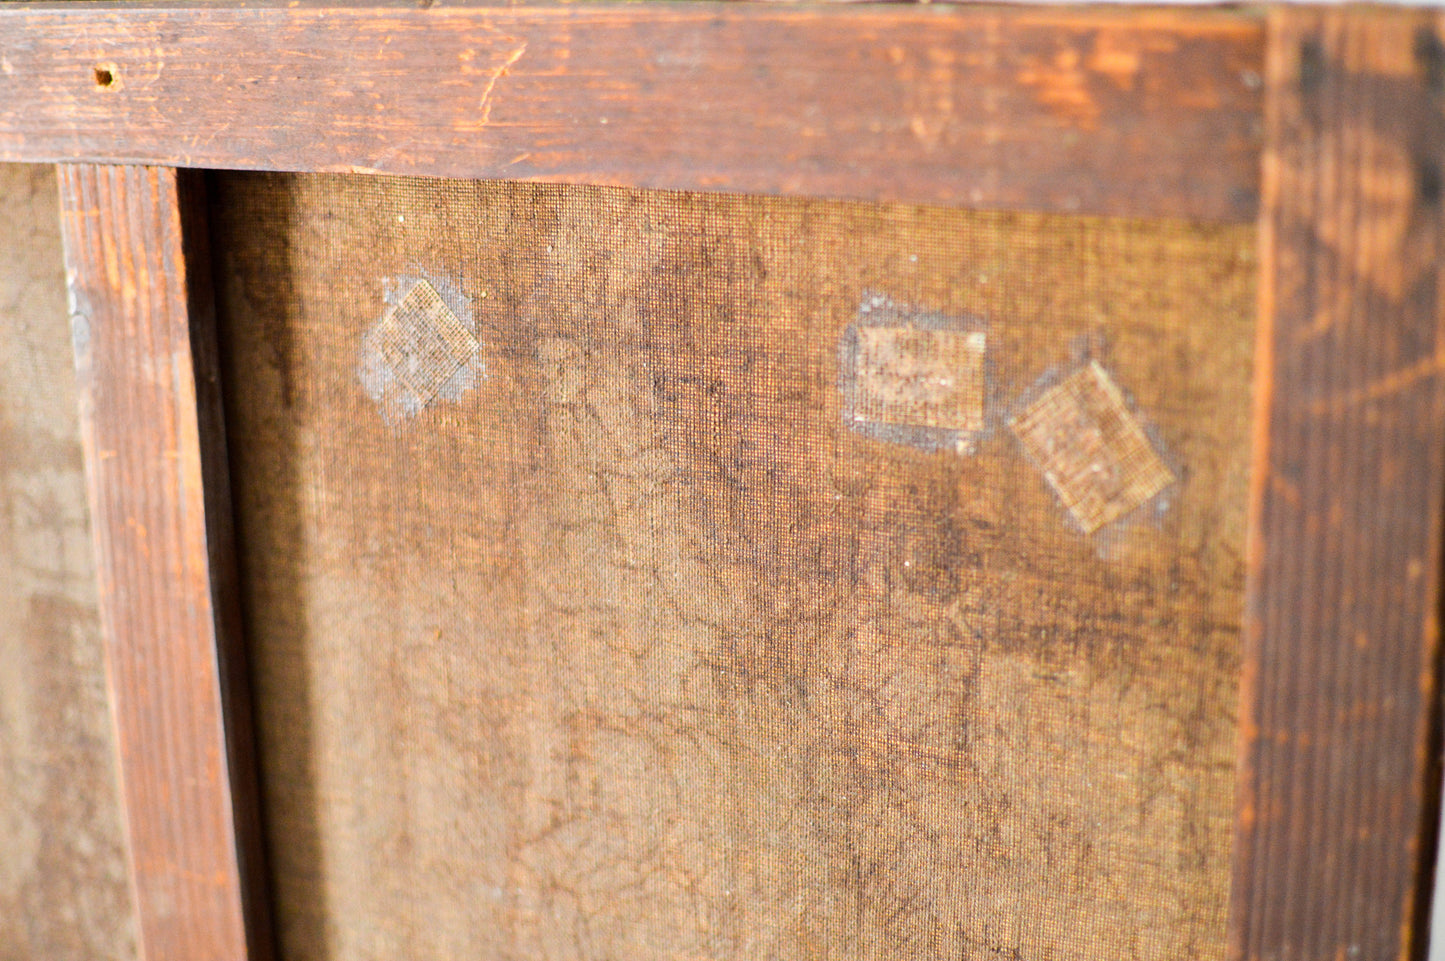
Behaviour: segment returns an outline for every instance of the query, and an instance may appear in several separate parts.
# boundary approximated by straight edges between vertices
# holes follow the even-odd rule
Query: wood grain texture
[[[157,167],[61,166],[62,223],[70,287],[71,317],[112,706],[116,724],[142,955],[149,961],[232,961],[270,957],[264,904],[248,886],[257,871],[259,843],[243,660],[240,638],[211,291],[199,176]]]
[[[1436,13],[1281,8],[1271,13],[1268,126],[1262,242],[1262,322],[1256,391],[1257,423],[1243,694],[1242,753],[1232,912],[1232,956],[1250,959],[1403,959],[1422,949],[1418,918],[1427,894],[1433,765],[1442,493],[1445,489],[1445,342],[1440,291],[1445,68]]]
[[[288,958],[739,959],[1125,958],[1216,961],[1225,953],[1256,272],[1252,226],[984,213],[934,207],[366,176],[215,174],[210,182],[238,534],[281,946]],[[1014,403],[1050,372],[1079,370],[1083,353],[1104,366],[1179,478],[1163,502],[1086,536],[1006,424]],[[960,450],[927,414],[889,431],[852,415],[845,385],[857,366],[938,381],[919,345],[848,351],[881,317],[885,327],[982,332],[986,354],[983,429]],[[434,391],[407,383],[406,355],[434,358],[426,337],[391,337],[390,320],[425,280],[469,334],[444,348],[466,373]]]
[[[55,172],[51,167],[0,165],[0,458],[0,844],[0,958],[4,961],[133,961],[137,958],[113,735],[110,722],[67,311]]]
[[[355,171],[958,203],[980,207],[1249,221],[1257,209],[1262,26],[1250,16],[1206,11],[1138,12],[899,6],[884,8],[697,3],[588,3],[494,8],[60,6],[0,5],[0,159],[117,161],[218,168]]]

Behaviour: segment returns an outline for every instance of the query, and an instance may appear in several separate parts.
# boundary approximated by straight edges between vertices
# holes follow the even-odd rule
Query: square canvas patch
[[[1029,457],[1042,469],[1046,479],[1083,531],[1091,533],[1142,505],[1177,480],[1126,403],[1122,392],[1099,362],[1092,361],[1037,397],[1010,425]]]
[[[478,341],[442,299],[433,286],[424,279],[414,284],[399,303],[383,320],[379,329],[379,348],[382,358],[395,376],[416,394],[421,404],[427,404],[448,380],[478,349]]]

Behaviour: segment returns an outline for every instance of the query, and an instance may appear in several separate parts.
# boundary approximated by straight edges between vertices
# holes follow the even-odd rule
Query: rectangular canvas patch
[[[986,337],[983,331],[932,330],[907,327],[863,327],[858,330],[858,346],[856,366],[857,402],[854,414],[855,421],[976,432],[984,427],[984,365]]]

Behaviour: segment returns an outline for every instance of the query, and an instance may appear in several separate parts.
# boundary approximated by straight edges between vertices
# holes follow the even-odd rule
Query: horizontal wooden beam
[[[88,161],[219,168],[348,171],[831,196],[1000,208],[1241,221],[1257,212],[1263,26],[1247,14],[1194,10],[1132,12],[981,7],[602,2],[518,7],[247,7],[0,4],[0,161]]]

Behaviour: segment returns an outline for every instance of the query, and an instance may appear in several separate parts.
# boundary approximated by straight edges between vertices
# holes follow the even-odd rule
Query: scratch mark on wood
[[[528,44],[523,40],[508,56],[505,61],[492,72],[483,91],[480,102],[480,109],[481,113],[480,126],[489,125],[493,103],[492,96],[498,82],[521,58],[525,53]]]
[[[1445,369],[1445,354],[1436,354],[1382,376],[1360,387],[1345,391],[1312,403],[1307,408],[1310,413],[1316,415],[1338,414],[1353,407],[1387,398],[1394,394],[1407,390],[1420,382],[1435,376]]]

